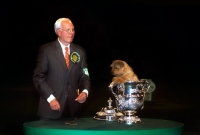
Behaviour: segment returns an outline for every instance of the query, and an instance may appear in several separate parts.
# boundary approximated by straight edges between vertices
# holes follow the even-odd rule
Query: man
[[[56,41],[47,44],[40,47],[36,66],[34,70],[33,80],[34,84],[40,95],[39,107],[38,111],[38,115],[42,119],[57,119],[61,118],[67,114],[72,114],[66,117],[76,118],[80,116],[79,115],[80,103],[84,103],[86,101],[90,87],[90,80],[88,71],[87,66],[85,50],[81,47],[73,43],[72,42],[74,38],[75,32],[74,26],[72,22],[69,18],[59,18],[55,23],[54,28],[58,38]],[[65,58],[68,59],[66,62]],[[78,93],[80,89],[80,94]]]

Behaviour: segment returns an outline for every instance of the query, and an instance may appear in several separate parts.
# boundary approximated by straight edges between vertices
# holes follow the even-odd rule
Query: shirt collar
[[[59,38],[58,37],[58,41],[60,44],[62,49],[66,49],[64,48],[67,47],[69,48],[70,47],[70,43],[68,46],[66,46],[60,42]]]

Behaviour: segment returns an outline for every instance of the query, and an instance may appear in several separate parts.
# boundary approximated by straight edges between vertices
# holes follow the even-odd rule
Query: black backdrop
[[[43,0],[38,1],[34,0],[30,1],[15,1],[10,0],[5,2],[1,1],[0,24],[1,29],[0,38],[0,47],[1,69],[0,71],[3,76],[1,78],[3,83],[23,83],[32,82],[31,78],[26,80],[26,76],[31,77],[35,62],[39,46],[45,43],[55,40],[56,36],[53,29],[53,25],[56,19],[62,17],[68,17],[72,19],[76,29],[76,34],[74,42],[80,45],[87,49],[89,67],[91,76],[97,77],[102,76],[107,79],[110,75],[108,72],[111,61],[115,59],[121,59],[127,61],[133,68],[140,78],[146,77],[161,80],[165,78],[171,80],[178,80],[186,82],[191,80],[195,82],[198,78],[199,61],[198,57],[199,43],[199,26],[200,22],[199,15],[200,12],[199,3],[192,2],[168,2],[164,1],[159,3],[146,1],[139,2],[133,1],[84,1],[74,0],[69,1],[53,0],[49,1]]]

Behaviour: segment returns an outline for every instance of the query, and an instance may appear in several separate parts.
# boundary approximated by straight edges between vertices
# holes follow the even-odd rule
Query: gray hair
[[[67,20],[72,23],[72,21],[68,18],[60,18],[55,22],[54,26],[54,30],[56,34],[57,34],[56,30],[61,28],[61,25],[62,21]]]

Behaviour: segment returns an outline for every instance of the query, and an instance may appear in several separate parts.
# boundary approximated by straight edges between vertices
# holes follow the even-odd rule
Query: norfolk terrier
[[[134,72],[132,68],[124,61],[120,60],[114,60],[110,66],[112,68],[111,71],[111,72],[114,77],[112,78],[112,82],[117,83],[123,83],[129,81],[139,81],[139,80],[137,76]]]

